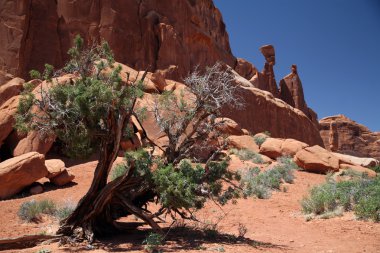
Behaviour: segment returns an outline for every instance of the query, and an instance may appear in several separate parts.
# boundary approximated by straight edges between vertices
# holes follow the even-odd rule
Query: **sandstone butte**
[[[361,157],[370,157],[380,160],[380,132],[372,132],[366,127],[354,121],[343,115],[332,116],[324,118],[319,121],[320,127],[320,133],[326,148],[331,151]]]

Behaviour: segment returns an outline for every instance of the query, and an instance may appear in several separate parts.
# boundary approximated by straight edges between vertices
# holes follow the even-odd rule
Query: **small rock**
[[[66,170],[65,170],[57,176],[52,178],[50,178],[50,182],[58,186],[62,186],[67,184],[71,182],[76,177],[70,173]]]

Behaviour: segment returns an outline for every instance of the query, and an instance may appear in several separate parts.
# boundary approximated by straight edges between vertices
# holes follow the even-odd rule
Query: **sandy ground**
[[[249,199],[241,199],[235,205],[231,204],[226,205],[223,209],[211,204],[197,214],[198,218],[207,223],[218,222],[219,235],[207,235],[189,226],[185,228],[174,228],[169,231],[166,244],[162,248],[163,252],[305,252],[380,252],[380,224],[355,220],[353,213],[347,213],[343,216],[330,219],[318,219],[307,221],[301,212],[299,202],[311,186],[322,183],[325,179],[323,175],[313,174],[297,171],[295,184],[286,184],[287,192],[274,192],[271,198],[267,200]],[[64,188],[58,188],[51,186],[47,186],[47,190],[42,194],[17,198],[0,202],[0,238],[6,238],[20,236],[26,234],[52,233],[57,227],[57,222],[47,219],[40,223],[24,223],[18,218],[17,213],[19,206],[25,201],[33,199],[51,199],[59,203],[70,201],[77,202],[87,190],[91,181],[96,162],[92,161],[70,167],[70,169],[76,176],[74,183]],[[141,244],[150,228],[146,227],[132,234],[121,234],[107,239],[103,239],[95,244],[93,249],[88,249],[85,244],[74,247],[63,247],[55,243],[22,250],[6,251],[7,252],[37,252],[42,249],[48,249],[54,252],[143,252]],[[244,239],[237,238],[239,225],[243,223],[247,230]],[[242,165],[233,161],[232,166],[236,168]],[[164,223],[163,227],[168,228],[171,223]]]

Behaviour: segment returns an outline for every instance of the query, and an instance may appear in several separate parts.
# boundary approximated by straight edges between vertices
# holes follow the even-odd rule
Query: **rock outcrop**
[[[335,116],[327,117],[320,120],[320,133],[324,143],[325,147],[329,150],[336,152],[359,157],[368,157],[380,160],[380,132],[372,132],[366,127],[350,119],[343,115],[337,115]]]
[[[292,138],[306,143],[310,145],[323,145],[323,143],[318,130],[314,123],[301,111],[292,107],[283,101],[275,97],[269,92],[252,87],[241,87],[240,93],[241,98],[245,101],[245,105],[244,109],[234,109],[226,108],[224,111],[224,116],[230,118],[239,124],[242,128],[246,129],[252,133],[256,133],[268,131],[270,132],[272,137],[279,138]]]
[[[204,66],[213,64],[217,61],[222,61],[231,66],[236,66],[236,60],[231,52],[228,35],[220,13],[211,0],[196,1],[192,0],[143,0],[139,1],[131,0],[78,0],[74,1],[62,0],[55,1],[29,0],[22,1],[6,0],[0,0],[1,11],[0,16],[1,21],[0,28],[0,69],[15,75],[25,77],[30,69],[42,69],[46,62],[60,68],[67,57],[67,52],[74,36],[79,33],[89,43],[98,42],[102,39],[108,41],[114,52],[117,61],[127,64],[136,69],[162,70],[165,76],[179,80],[197,65]]]
[[[48,172],[46,167],[44,163],[45,159],[43,155],[36,152],[31,152],[26,154],[13,158],[7,160],[1,163],[0,164],[0,199],[4,199],[10,197],[19,192],[24,188],[30,185],[37,180],[47,176]]]
[[[274,97],[279,97],[279,92],[275,78],[275,75],[273,67],[275,64],[275,50],[273,46],[271,45],[265,45],[260,48],[260,50],[264,57],[266,61],[264,67],[264,69],[260,72],[256,71],[255,76],[254,74],[250,80],[250,81],[255,87],[263,90],[268,91],[273,94]],[[243,76],[246,78],[248,77]]]
[[[302,83],[297,70],[297,66],[293,64],[291,68],[291,73],[279,81],[280,89],[279,93],[280,93],[279,97],[284,101],[293,107],[298,109],[305,113],[314,123],[318,127],[318,120],[317,115],[312,109],[308,108],[307,104],[304,97],[304,93]]]

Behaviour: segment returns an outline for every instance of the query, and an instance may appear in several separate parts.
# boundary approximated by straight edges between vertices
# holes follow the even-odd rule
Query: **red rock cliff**
[[[380,159],[380,132],[372,132],[366,127],[360,124],[359,124],[343,115],[337,115],[335,116],[327,117],[320,120],[320,133],[326,148],[332,151],[346,154],[361,157],[371,157],[376,159]]]
[[[1,11],[0,17],[2,21],[0,25],[0,69],[25,78],[30,69],[42,69],[44,64],[48,63],[60,67],[67,57],[66,53],[74,36],[79,33],[90,43],[99,41],[103,38],[109,42],[115,54],[116,60],[137,69],[162,70],[167,71],[166,77],[177,79],[184,76],[197,65],[203,66],[212,64],[219,60],[224,62],[234,67],[237,61],[231,52],[228,35],[220,13],[211,0],[101,0],[58,0],[54,1],[36,0],[0,0]]]

